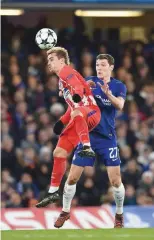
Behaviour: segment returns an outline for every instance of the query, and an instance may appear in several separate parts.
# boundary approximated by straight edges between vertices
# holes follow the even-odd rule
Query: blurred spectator
[[[136,161],[134,160],[136,159],[130,159],[126,164],[125,168],[123,170],[122,175],[124,184],[129,185],[129,184],[133,186],[136,189],[138,187],[138,183],[139,183],[142,171],[141,172],[141,167],[138,166]]]
[[[15,171],[15,168],[17,160],[16,157],[14,147],[14,143],[12,138],[8,136],[4,138],[2,142],[2,147],[1,156],[3,160],[1,164],[1,168],[3,169],[6,168],[13,172]]]
[[[10,170],[6,169],[2,170],[2,174],[1,178],[3,179],[1,179],[3,183],[9,184],[13,186],[15,184],[15,180],[11,175]]]
[[[49,184],[49,180],[51,175],[51,162],[43,161],[41,162],[37,165],[36,172],[36,181],[38,186],[41,191],[45,190]]]
[[[101,202],[104,204],[114,204],[114,200],[112,187],[108,188],[108,189],[107,193],[101,196]]]
[[[39,157],[39,161],[42,162],[50,163],[52,158],[52,149],[50,147],[46,146],[45,146],[41,148],[40,151]]]
[[[153,186],[154,182],[154,176],[152,172],[151,171],[147,171],[143,173],[139,187],[142,189],[146,190],[144,191],[149,191],[149,189]]]
[[[20,69],[17,63],[13,62],[15,63],[11,63],[9,70],[10,70],[10,74],[13,76],[19,74],[19,69]]]
[[[4,139],[6,137],[11,135],[10,132],[10,127],[7,121],[2,121],[1,124],[1,131],[2,129],[1,138]]]
[[[26,138],[26,139],[21,141],[21,149],[23,150],[27,148],[33,148],[37,153],[39,151],[39,147],[36,141],[35,134],[33,133],[27,133]]]
[[[128,127],[124,122],[119,125],[121,126],[117,128],[117,132],[118,144],[121,148],[122,147],[126,145],[127,145],[127,129]]]
[[[131,184],[127,185],[126,184],[125,195],[124,205],[136,205],[136,200],[135,187],[134,189],[133,185],[129,185]]]
[[[117,79],[118,79],[125,82],[125,78],[127,73],[126,69],[123,67],[121,67],[117,69],[116,74]]]
[[[36,153],[34,149],[29,147],[27,147],[23,148],[21,151],[21,149],[17,149],[16,153],[18,162],[24,169],[26,167],[31,168],[35,168],[36,162],[37,162],[37,158]]]
[[[37,186],[33,183],[33,180],[30,174],[26,173],[23,173],[21,177],[21,179],[17,184],[17,191],[19,194],[23,194],[27,192],[28,190],[32,190],[34,192],[34,196],[37,197],[38,197],[38,192],[39,194]]]
[[[60,103],[55,103],[51,106],[50,111],[51,113],[54,117],[58,118],[63,114],[65,110],[62,104]]]
[[[148,205],[153,205],[153,201],[151,197],[147,195],[147,194],[144,190],[140,190],[137,192],[137,196],[136,199],[137,205],[141,205],[145,206]]]
[[[12,85],[15,91],[20,89],[21,88],[25,88],[25,85],[23,81],[22,80],[21,76],[19,75],[14,75],[12,78]]]
[[[79,204],[85,206],[93,206],[98,205],[100,204],[99,191],[95,183],[95,175],[96,177],[95,169],[90,167],[86,167],[84,173],[82,180],[81,178],[82,184],[81,186],[80,184],[79,200]]]
[[[23,207],[21,196],[17,193],[15,192],[13,192],[10,197],[10,200],[7,202],[6,207],[9,208],[19,208]]]
[[[122,61],[122,67],[128,72],[132,72],[132,60],[130,56],[126,55],[126,57],[125,55]]]
[[[14,97],[15,104],[17,104],[21,102],[24,102],[25,100],[25,93],[24,89],[19,89],[15,92]]]
[[[83,66],[82,74],[85,78],[89,76],[95,75],[93,73],[93,69],[91,67],[87,66],[85,66],[84,68]]]

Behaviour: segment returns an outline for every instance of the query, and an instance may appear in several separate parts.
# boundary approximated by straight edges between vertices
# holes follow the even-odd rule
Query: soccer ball
[[[36,43],[40,49],[50,49],[54,47],[56,45],[57,41],[57,36],[55,32],[51,29],[47,28],[42,28],[44,29],[39,30],[36,35],[35,40]]]

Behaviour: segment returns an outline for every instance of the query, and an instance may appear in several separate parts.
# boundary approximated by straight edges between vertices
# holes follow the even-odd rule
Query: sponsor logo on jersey
[[[109,99],[100,98],[102,97],[99,95],[95,95],[95,97],[100,99],[104,105],[109,106],[111,106],[111,103]]]

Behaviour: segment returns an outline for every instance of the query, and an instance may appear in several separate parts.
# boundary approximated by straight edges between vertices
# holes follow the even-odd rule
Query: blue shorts
[[[97,134],[90,134],[90,138],[91,146],[93,150],[96,153],[97,159],[100,162],[98,163],[102,163],[106,166],[119,166],[121,161],[120,160],[119,154],[119,150],[117,146],[117,143],[115,139],[114,140],[105,138]],[[78,155],[78,151],[82,148],[82,144],[79,144],[76,150],[75,150],[72,162],[72,164],[79,166],[85,167],[86,166],[94,166],[95,160],[95,158],[89,157],[81,157]]]

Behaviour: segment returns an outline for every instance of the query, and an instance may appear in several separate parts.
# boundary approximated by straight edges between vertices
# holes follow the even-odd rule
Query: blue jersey
[[[91,77],[86,78],[86,81],[91,80],[96,83],[96,87],[92,88],[92,91],[96,101],[101,111],[101,118],[100,122],[97,126],[91,133],[97,133],[106,139],[112,140],[111,139],[115,140],[116,138],[115,124],[115,120],[117,109],[113,106],[108,98],[97,83],[99,82],[100,83],[103,85],[103,81],[99,79],[99,78],[95,76],[91,76]],[[120,81],[116,79],[112,78],[108,84],[110,90],[115,97],[119,97],[119,96],[125,99],[126,97],[126,86]]]
[[[116,108],[113,106],[108,98],[97,83],[100,82],[103,86],[103,81],[99,79],[99,78],[95,76],[92,76],[85,79],[88,80],[92,80],[96,85],[92,90],[95,99],[100,109],[101,113],[101,118],[100,122],[95,129],[90,132],[90,140],[92,149],[94,150],[97,155],[97,157],[98,161],[102,162],[105,166],[119,166],[120,164],[119,149],[118,151],[116,136],[115,126]],[[108,84],[110,90],[115,97],[121,97],[125,99],[126,97],[126,86],[120,81],[116,79],[112,78],[111,79],[111,80]],[[78,155],[78,151],[82,148],[82,144],[79,144],[74,154],[72,164],[85,167],[86,166],[93,166],[95,161],[95,158],[87,158],[89,157],[82,158]]]

